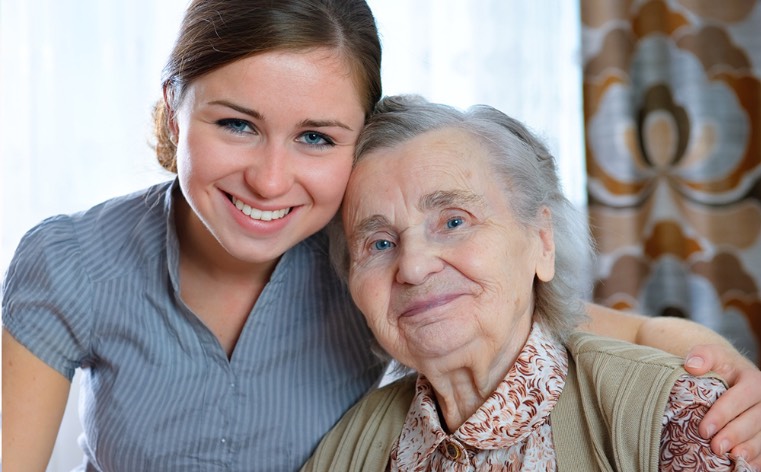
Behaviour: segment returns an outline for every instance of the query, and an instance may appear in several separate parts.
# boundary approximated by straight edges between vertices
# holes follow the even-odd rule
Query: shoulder
[[[103,238],[108,238],[100,243],[106,245],[116,240],[132,237],[135,229],[146,230],[145,223],[152,224],[159,222],[165,222],[170,210],[168,199],[171,183],[165,182],[130,194],[117,197],[107,200],[84,211],[68,216],[81,238],[94,243]]]
[[[723,385],[719,378],[711,374],[699,378],[689,375],[683,368],[681,358],[657,349],[586,333],[574,333],[566,343],[569,354],[569,385],[588,401],[593,398],[595,407],[605,416],[611,418],[628,411],[639,411],[638,421],[645,427],[659,429],[667,404],[674,406],[675,392],[680,391],[684,393],[685,389],[700,390],[701,386],[708,388],[704,393],[712,393],[705,400],[707,405],[716,400],[721,390],[715,390]]]
[[[378,427],[393,424],[398,426],[400,431],[415,393],[416,375],[409,375],[382,387],[369,392],[352,407],[341,421],[346,426],[353,424],[368,427]]]
[[[82,238],[94,230],[102,234],[115,235],[121,234],[124,228],[133,225],[138,220],[142,219],[146,213],[155,213],[159,215],[165,215],[168,211],[164,208],[167,192],[172,182],[165,182],[132,193],[107,200],[93,206],[86,210],[70,214],[55,215],[44,220],[29,231],[26,236],[38,234],[54,237],[58,232],[73,232]]]
[[[302,470],[307,471],[351,470],[362,471],[385,470],[391,448],[401,432],[404,422],[415,392],[415,376],[407,376],[383,387],[370,392],[349,410],[339,422],[323,439],[310,460]]]
[[[410,374],[396,380],[380,388],[370,391],[359,403],[364,404],[366,408],[374,409],[379,407],[388,412],[388,408],[401,406],[405,417],[415,393],[417,376],[414,374]]]
[[[145,208],[154,205],[153,201],[168,188],[168,183],[150,188],[138,193],[109,200],[83,212],[67,215],[59,215],[48,218],[31,229],[23,236],[16,249],[5,274],[3,282],[3,312],[17,305],[28,309],[30,304],[41,307],[43,300],[58,300],[62,303],[84,304],[94,284],[124,272],[129,265],[139,264],[146,258],[141,249],[150,238],[165,240],[166,225],[156,224],[160,217],[146,216]],[[146,245],[153,247],[154,253],[164,247],[154,241]],[[151,231],[156,232],[156,226],[161,236],[151,236]],[[128,208],[140,208],[135,212],[126,211]]]
[[[573,333],[566,344],[569,354],[569,375],[587,396],[597,397],[598,405],[606,415],[620,411],[620,408],[637,410],[642,402],[653,407],[658,414],[662,413],[672,386],[680,376],[687,373],[682,366],[681,358],[653,348],[633,344],[618,340],[587,333]]]
[[[585,437],[590,444],[605,445],[605,456],[596,457],[597,461],[606,460],[618,466],[619,470],[658,470],[661,437],[664,425],[664,411],[678,407],[674,402],[674,388],[684,380],[691,379],[697,385],[717,380],[694,379],[683,370],[681,358],[658,350],[592,334],[578,332],[571,335],[566,343],[569,354],[569,372],[564,389],[553,416],[553,434],[557,436],[559,458],[569,463],[579,460],[578,449],[578,437]],[[584,424],[583,432],[577,428],[580,422]],[[587,455],[594,454],[590,448]]]
[[[615,339],[584,332],[574,332],[565,344],[571,355],[577,363],[582,362],[598,363],[603,362],[616,362],[622,365],[638,364],[649,365],[666,370],[681,369],[683,360],[671,354],[651,347],[638,345]]]
[[[50,217],[31,229],[22,239],[16,252],[15,259],[26,260],[25,253],[34,253],[33,259],[55,258],[49,266],[63,269],[77,263],[81,264],[93,279],[105,277],[121,266],[123,262],[134,258],[136,252],[144,251],[146,242],[150,240],[152,247],[156,245],[154,240],[160,241],[162,246],[166,235],[167,210],[164,199],[171,183],[162,183],[134,193],[110,199],[81,212]]]
[[[92,339],[91,334],[95,320],[93,304],[98,297],[98,283],[109,277],[123,273],[127,264],[140,264],[140,252],[136,249],[146,237],[146,226],[138,223],[145,220],[145,209],[169,188],[167,184],[150,188],[138,193],[110,200],[81,213],[54,216],[45,220],[27,232],[21,240],[9,265],[3,281],[2,298],[3,325],[16,339],[51,366],[70,378],[79,361],[88,355]],[[139,208],[130,215],[130,208]]]

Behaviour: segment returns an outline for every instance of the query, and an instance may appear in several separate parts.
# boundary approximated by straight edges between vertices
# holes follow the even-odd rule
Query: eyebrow
[[[442,190],[429,193],[420,198],[417,205],[420,211],[432,210],[455,206],[483,205],[484,199],[482,196],[474,193],[460,190]],[[392,226],[390,221],[384,216],[379,214],[375,214],[361,220],[358,224],[353,227],[349,238],[352,243],[363,236],[387,227]]]
[[[349,238],[352,245],[358,239],[364,235],[371,233],[383,228],[391,226],[390,221],[383,215],[376,214],[365,218],[352,228],[352,231]]]
[[[422,196],[418,202],[418,209],[422,211],[437,209],[453,206],[458,206],[483,205],[484,201],[483,196],[472,192],[460,190],[441,190],[432,192]]]
[[[339,127],[350,131],[354,131],[351,127],[337,120],[317,120],[307,119],[299,122],[299,127],[311,128]],[[258,120],[265,120],[264,116],[259,112],[253,109],[247,108],[225,100],[215,100],[208,103],[211,105],[217,105],[227,107]]]
[[[215,100],[208,103],[211,105],[218,105],[230,108],[238,112],[252,117],[259,120],[264,119],[263,115],[257,111],[252,109],[247,108],[225,100]]]

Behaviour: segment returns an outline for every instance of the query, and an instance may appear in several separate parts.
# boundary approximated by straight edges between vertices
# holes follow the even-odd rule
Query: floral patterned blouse
[[[389,467],[391,471],[481,471],[485,470],[524,471],[555,471],[557,466],[549,416],[563,389],[568,368],[566,350],[543,331],[538,324],[534,325],[527,342],[509,373],[477,412],[450,435],[443,427],[432,387],[424,376],[419,376],[413,401],[400,436],[392,449]],[[698,436],[698,424],[711,404],[726,390],[719,380],[683,375],[673,386],[662,422],[664,426],[661,440],[660,471],[690,470],[730,471],[751,470],[743,459],[715,455],[710,449],[709,442]]]

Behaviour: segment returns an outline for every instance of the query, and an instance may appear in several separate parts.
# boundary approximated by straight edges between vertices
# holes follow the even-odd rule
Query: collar
[[[461,447],[465,450],[503,449],[524,441],[531,433],[549,420],[549,415],[556,404],[563,389],[568,367],[566,350],[560,343],[547,333],[535,322],[529,337],[514,364],[494,391],[477,411],[451,435],[447,434],[441,424],[437,403],[431,384],[421,374],[417,380],[415,395],[396,446],[398,470],[412,470],[426,460],[446,441],[446,449]],[[457,461],[467,461],[466,455],[457,452]]]

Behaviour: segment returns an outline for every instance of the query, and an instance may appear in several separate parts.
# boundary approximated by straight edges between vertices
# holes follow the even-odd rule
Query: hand
[[[702,375],[710,371],[715,372],[725,380],[729,388],[709,410],[700,424],[699,429],[701,436],[707,439],[711,438],[711,449],[718,454],[729,452],[734,455],[743,457],[757,470],[761,470],[761,370],[748,359],[729,346],[718,344],[705,344],[696,346],[687,354],[685,361],[685,368],[691,375]]]

